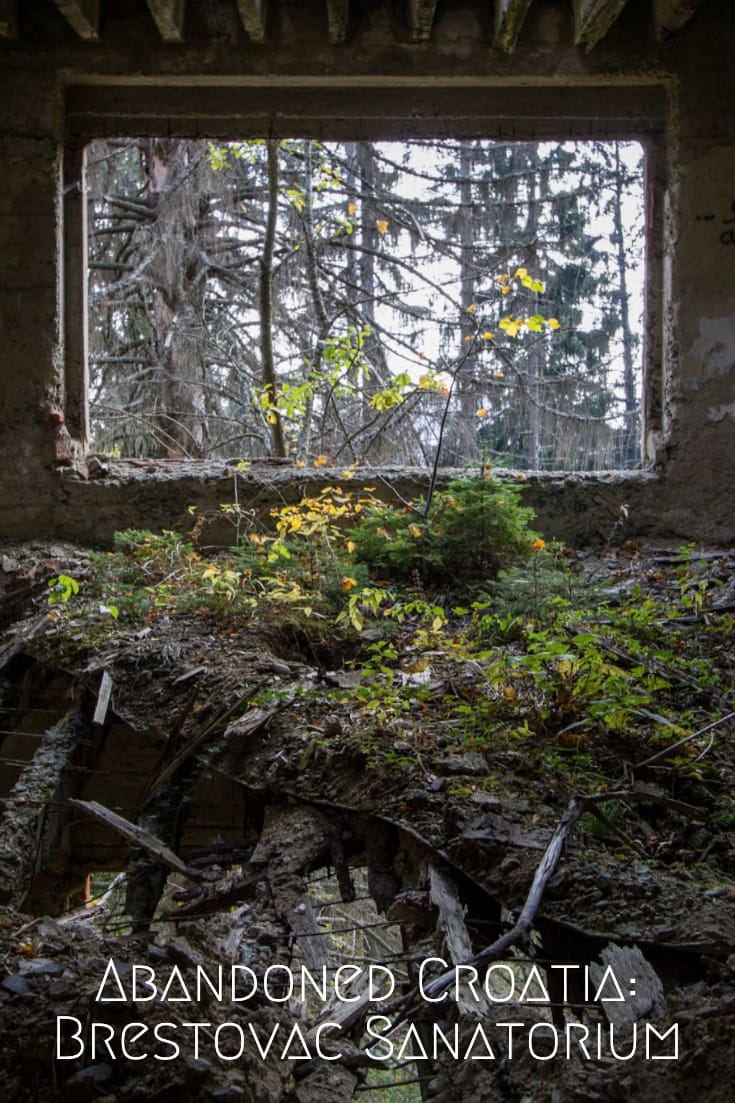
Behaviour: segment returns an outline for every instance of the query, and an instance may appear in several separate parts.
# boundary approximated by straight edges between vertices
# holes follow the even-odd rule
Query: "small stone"
[[[412,750],[411,744],[406,741],[402,740],[396,740],[393,745],[393,749],[396,753],[401,754],[406,754],[411,752]]]
[[[488,772],[488,762],[481,752],[470,751],[451,755],[441,761],[441,767],[447,774],[455,776],[464,775],[480,775]]]
[[[220,1103],[234,1103],[243,1099],[243,1095],[242,1090],[234,1084],[228,1084],[214,1091],[211,1095],[211,1099]]]
[[[186,940],[182,938],[175,938],[167,947],[168,953],[172,961],[178,965],[197,967],[204,965],[204,959],[201,954],[194,950]]]
[[[23,975],[35,977],[44,976],[61,975],[64,971],[64,966],[47,958],[39,957],[31,960],[24,961],[20,963],[20,971]]]
[[[0,559],[0,568],[4,573],[9,574],[16,572],[19,566],[18,561],[7,556],[3,555]]]
[[[727,894],[727,888],[720,886],[719,886],[706,890],[703,895],[707,898],[717,898]]]
[[[186,1056],[185,1063],[187,1074],[194,1079],[202,1079],[210,1074],[211,1069],[211,1065],[208,1061],[190,1056]]]
[[[447,778],[442,776],[438,776],[433,779],[431,783],[431,790],[434,792],[440,792],[446,787],[447,783]]]
[[[96,457],[92,456],[87,459],[87,468],[90,478],[105,478],[109,473],[109,466]]]
[[[26,980],[21,975],[12,975],[5,978],[2,982],[2,988],[15,995],[30,995],[30,989]]]

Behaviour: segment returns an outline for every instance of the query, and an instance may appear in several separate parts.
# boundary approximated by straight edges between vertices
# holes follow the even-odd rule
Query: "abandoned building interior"
[[[717,545],[701,562],[718,565],[719,615],[730,615],[735,516],[735,4],[728,0],[32,0],[0,0],[0,111],[3,152],[0,174],[0,454],[3,644],[0,648],[0,777],[1,1099],[23,1101],[237,1099],[252,1103],[340,1103],[355,1099],[538,1103],[680,1101],[697,1089],[704,1103],[724,1103],[731,1090],[735,933],[731,811],[714,843],[681,843],[680,854],[724,853],[718,877],[707,882],[646,868],[647,852],[599,807],[600,792],[556,804],[539,780],[541,812],[530,814],[522,780],[511,797],[478,781],[477,749],[449,754],[446,731],[430,751],[445,763],[395,791],[350,759],[346,716],[326,693],[351,693],[349,661],[365,655],[273,623],[262,637],[190,625],[169,639],[176,617],[136,624],[122,642],[105,635],[68,661],[46,602],[47,578],[84,578],[91,549],[109,549],[119,530],[178,530],[189,513],[212,519],[205,543],[226,545],[216,512],[232,495],[232,473],[218,460],[136,463],[89,456],[86,149],[94,140],[123,138],[380,140],[489,138],[507,141],[628,140],[642,143],[645,161],[645,263],[641,456],[632,471],[526,472],[518,493],[535,514],[536,546],[557,540],[577,549],[652,542],[660,549],[655,586],[670,567],[665,547]],[[354,1033],[340,1060],[275,1061],[201,1059],[139,1066],[101,1054],[53,1062],[53,1015],[104,1017],[88,996],[107,958],[192,970],[213,951],[261,970],[298,950],[311,971],[334,966],[323,939],[312,937],[319,910],[340,905],[341,929],[372,928],[385,962],[408,952],[438,927],[448,968],[472,957],[509,931],[525,946],[532,924],[543,960],[607,963],[641,977],[630,1023],[663,1013],[683,1025],[682,1060],[562,1069],[531,1053],[524,1063],[433,1060],[430,1074],[411,1064],[414,1094],[396,1096],[366,1080]],[[325,492],[339,472],[290,463],[249,465],[236,480],[241,502],[266,510]],[[575,851],[578,872],[538,910],[574,823],[591,809],[631,854],[616,864]],[[134,918],[131,951],[107,931],[95,941],[85,928],[90,872],[127,875],[125,913]],[[657,774],[640,782],[661,815],[696,817],[701,777],[678,789]],[[718,725],[732,713],[731,659],[729,684],[703,688],[688,673],[673,684]],[[401,502],[425,492],[431,471],[387,464],[376,476]],[[147,943],[148,928],[168,875],[181,878],[166,905],[179,913],[165,946]],[[417,755],[405,717],[391,733],[391,764]],[[624,883],[645,903],[637,925],[610,901]],[[300,680],[325,700],[297,708],[284,688]],[[246,1011],[274,1025],[284,1006],[264,999]],[[317,899],[306,883],[328,869],[335,896]],[[233,939],[236,924],[257,928],[249,958]],[[626,772],[617,786],[640,809],[639,777]],[[667,678],[673,658],[658,657],[646,675]],[[346,1034],[360,1017],[349,1002],[339,1009]],[[684,611],[699,624],[708,616],[703,600]],[[473,1011],[459,998],[457,1014],[466,1033]],[[326,745],[342,747],[337,782]],[[353,484],[375,483],[376,472],[356,469]],[[80,642],[85,626],[72,625],[65,637]],[[670,720],[670,742],[688,732]],[[362,894],[370,911],[350,912]],[[611,663],[631,661],[613,646]],[[440,486],[457,474],[439,469]]]

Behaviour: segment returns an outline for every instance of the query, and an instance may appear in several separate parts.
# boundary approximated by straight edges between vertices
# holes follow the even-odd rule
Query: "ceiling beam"
[[[237,0],[241,20],[246,31],[251,40],[255,42],[264,42],[266,35],[266,28],[267,0]]]
[[[183,43],[183,32],[186,0],[147,0],[148,7],[163,40],[168,43]]]
[[[350,0],[326,0],[327,6],[329,40],[331,44],[340,44],[346,41],[349,23],[350,7]]]
[[[506,53],[511,53],[515,48],[524,21],[532,0],[495,0],[495,20],[494,45]]]
[[[99,38],[99,0],[54,0],[57,7],[77,34],[82,38],[88,40],[95,40]]]
[[[408,4],[411,39],[416,42],[427,42],[430,38],[435,12],[437,5],[437,0],[409,0]]]
[[[693,16],[700,4],[701,0],[654,0],[653,6],[654,12],[654,24],[657,37],[660,38],[677,31]]]
[[[626,5],[627,0],[572,0],[574,15],[574,41],[576,46],[582,46],[588,53],[605,36]]]

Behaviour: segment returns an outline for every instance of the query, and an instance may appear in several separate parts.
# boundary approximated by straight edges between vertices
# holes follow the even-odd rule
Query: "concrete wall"
[[[440,7],[430,43],[413,44],[392,3],[362,4],[363,14],[345,45],[329,44],[324,0],[273,0],[265,43],[252,43],[243,30],[234,0],[188,3],[183,44],[162,43],[144,0],[108,5],[103,1],[99,41],[80,40],[50,0],[24,5],[18,38],[0,40],[0,131],[3,135],[0,210],[0,473],[3,509],[0,532],[10,538],[49,534],[104,543],[116,526],[173,524],[185,505],[222,502],[222,472],[194,470],[175,486],[170,472],[118,470],[92,483],[83,478],[84,300],[81,283],[82,206],[78,189],[82,144],[94,136],[139,133],[234,137],[246,134],[303,134],[340,138],[420,134],[536,137],[641,136],[649,145],[649,320],[646,391],[649,469],[620,478],[528,479],[529,494],[549,535],[579,541],[605,536],[624,504],[630,507],[626,533],[725,541],[735,539],[735,390],[735,135],[735,13],[731,4],[705,0],[686,27],[661,43],[654,40],[649,2],[629,3],[616,25],[590,54],[574,47],[567,0],[533,4],[516,50],[507,56],[492,47],[491,6],[484,0],[448,0]]]

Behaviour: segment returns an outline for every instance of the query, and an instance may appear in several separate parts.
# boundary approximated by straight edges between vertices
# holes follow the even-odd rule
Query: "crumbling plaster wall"
[[[0,129],[4,137],[0,199],[0,472],[3,505],[0,532],[7,537],[54,535],[104,543],[116,526],[175,523],[185,504],[214,505],[223,500],[223,471],[196,469],[175,484],[170,473],[116,468],[106,479],[88,480],[73,470],[83,453],[83,297],[79,275],[80,211],[78,142],[94,133],[132,132],[137,122],[155,132],[236,136],[247,125],[268,133],[307,132],[326,137],[376,137],[415,133],[517,136],[614,136],[639,132],[651,140],[648,421],[648,469],[617,478],[528,479],[528,494],[548,535],[579,541],[607,536],[623,505],[628,505],[627,534],[728,541],[734,539],[735,413],[735,195],[735,16],[732,5],[706,0],[682,32],[659,45],[651,40],[648,3],[629,4],[619,22],[591,55],[573,47],[567,0],[533,6],[516,51],[507,57],[491,47],[491,5],[479,0],[445,0],[428,44],[412,44],[395,19],[395,5],[370,8],[345,45],[328,44],[324,0],[274,3],[267,42],[251,44],[237,20],[236,4],[220,0],[189,4],[184,44],[162,44],[143,2],[107,4],[99,42],[77,40],[51,1],[41,1],[26,16],[18,39],[0,41]],[[660,102],[659,139],[652,118]]]

